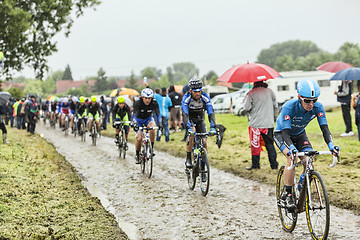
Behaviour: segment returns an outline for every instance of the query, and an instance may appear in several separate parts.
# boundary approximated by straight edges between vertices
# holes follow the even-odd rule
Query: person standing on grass
[[[162,125],[163,127],[165,137],[165,141],[168,142],[169,142],[169,129],[168,125],[169,109],[172,105],[172,104],[171,100],[167,94],[166,88],[162,88],[161,90],[161,94],[159,94],[155,93],[154,96],[159,106],[160,113]],[[159,141],[160,141],[161,137],[160,133],[162,129],[158,129],[157,134],[156,140]]]
[[[261,138],[264,140],[267,151],[271,169],[278,169],[277,154],[274,145],[274,141],[273,137],[275,114],[277,108],[277,104],[275,95],[273,91],[269,87],[268,89],[268,84],[262,81],[254,83],[252,90],[247,93],[245,100],[245,109],[248,113],[249,129],[249,134],[251,147],[252,159],[252,166],[245,168],[248,170],[256,169],[260,169],[260,154],[262,150],[261,142]]]
[[[354,101],[354,105],[353,106],[355,110],[355,123],[357,127],[358,133],[358,139],[360,142],[360,80],[358,80],[357,83],[357,88],[358,92],[355,97]]]
[[[180,130],[181,118],[181,105],[182,97],[181,93],[176,92],[173,84],[169,88],[169,92],[168,96],[170,97],[172,104],[172,106],[170,110],[170,122],[169,120],[170,125],[170,129],[173,129],[176,133],[179,128]]]
[[[35,133],[36,124],[39,114],[38,105],[37,107],[36,101],[36,97],[33,95],[31,95],[30,98],[30,100],[28,104],[29,109],[28,110],[28,122],[29,126],[28,128],[30,133],[33,134]]]
[[[344,134],[343,132],[340,136],[344,137],[345,136],[352,136],[355,134],[352,130],[352,124],[350,111],[351,103],[351,95],[353,91],[353,86],[352,81],[342,81],[340,86],[338,87],[338,91],[334,91],[337,96],[337,100],[341,105],[342,113],[346,128],[346,130]]]
[[[0,128],[2,131],[2,136],[3,142],[4,144],[8,144],[7,140],[6,142],[7,135],[7,131],[4,121],[4,114],[5,116],[7,109],[6,111],[6,107],[5,105],[1,105],[0,108]]]

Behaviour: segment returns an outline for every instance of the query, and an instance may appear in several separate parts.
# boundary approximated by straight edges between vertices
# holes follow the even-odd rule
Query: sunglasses
[[[313,99],[304,98],[300,97],[300,98],[303,102],[307,104],[314,103],[315,104],[317,102],[318,98],[311,98]]]

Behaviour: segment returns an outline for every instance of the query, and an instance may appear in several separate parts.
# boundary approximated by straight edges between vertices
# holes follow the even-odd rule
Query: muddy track
[[[58,150],[74,167],[91,193],[100,198],[104,206],[115,215],[120,225],[132,239],[279,239],[310,239],[305,219],[305,213],[299,214],[297,226],[293,233],[287,233],[283,231],[277,213],[275,198],[275,186],[272,187],[232,175],[223,171],[212,168],[210,191],[206,197],[202,197],[198,184],[192,192],[188,188],[184,171],[184,160],[161,152],[155,153],[153,177],[149,179],[141,174],[139,165],[135,165],[134,154],[134,146],[130,145],[126,159],[119,159],[113,139],[105,137],[99,139],[97,146],[92,146],[88,136],[85,143],[71,135],[65,137],[63,132],[58,129],[54,130],[40,123],[37,127],[37,132],[54,145]],[[360,216],[356,216],[352,212],[331,206],[331,221],[329,239],[358,239],[360,235]]]

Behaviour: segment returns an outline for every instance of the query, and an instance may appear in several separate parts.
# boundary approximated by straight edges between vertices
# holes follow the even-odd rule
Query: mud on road
[[[72,134],[66,137],[60,129],[54,130],[40,123],[37,127],[37,132],[54,145],[60,153],[73,165],[92,195],[97,196],[107,210],[114,214],[121,228],[133,239],[302,239],[311,239],[305,220],[305,212],[299,215],[296,229],[291,233],[283,232],[277,212],[275,197],[275,183],[271,186],[244,179],[211,167],[211,178],[210,191],[206,197],[202,196],[198,184],[192,192],[188,188],[184,167],[184,160],[161,152],[155,152],[153,176],[149,179],[141,174],[139,165],[135,165],[134,154],[134,145],[130,145],[126,159],[119,158],[112,138],[101,137],[96,146],[92,146],[88,136],[86,142],[81,142],[79,137],[75,138]],[[347,210],[339,209],[331,205],[331,221],[329,239],[360,239],[360,217]],[[154,144],[167,144],[162,142]]]

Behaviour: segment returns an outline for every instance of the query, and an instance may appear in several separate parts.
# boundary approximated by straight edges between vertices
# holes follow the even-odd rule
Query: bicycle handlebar
[[[114,123],[115,125],[124,124],[129,124],[133,122],[131,121],[115,121]]]
[[[139,127],[139,130],[148,130],[157,129],[160,127]]]
[[[328,154],[334,154],[330,151],[306,151],[304,152],[299,152],[296,154],[298,157],[307,156],[312,156]],[[331,169],[332,168],[335,167],[337,163],[340,163],[339,157],[337,157],[333,155],[333,162],[329,165]],[[289,170],[290,170],[294,169],[296,165],[295,164],[295,154],[292,159],[290,167],[286,168]]]

